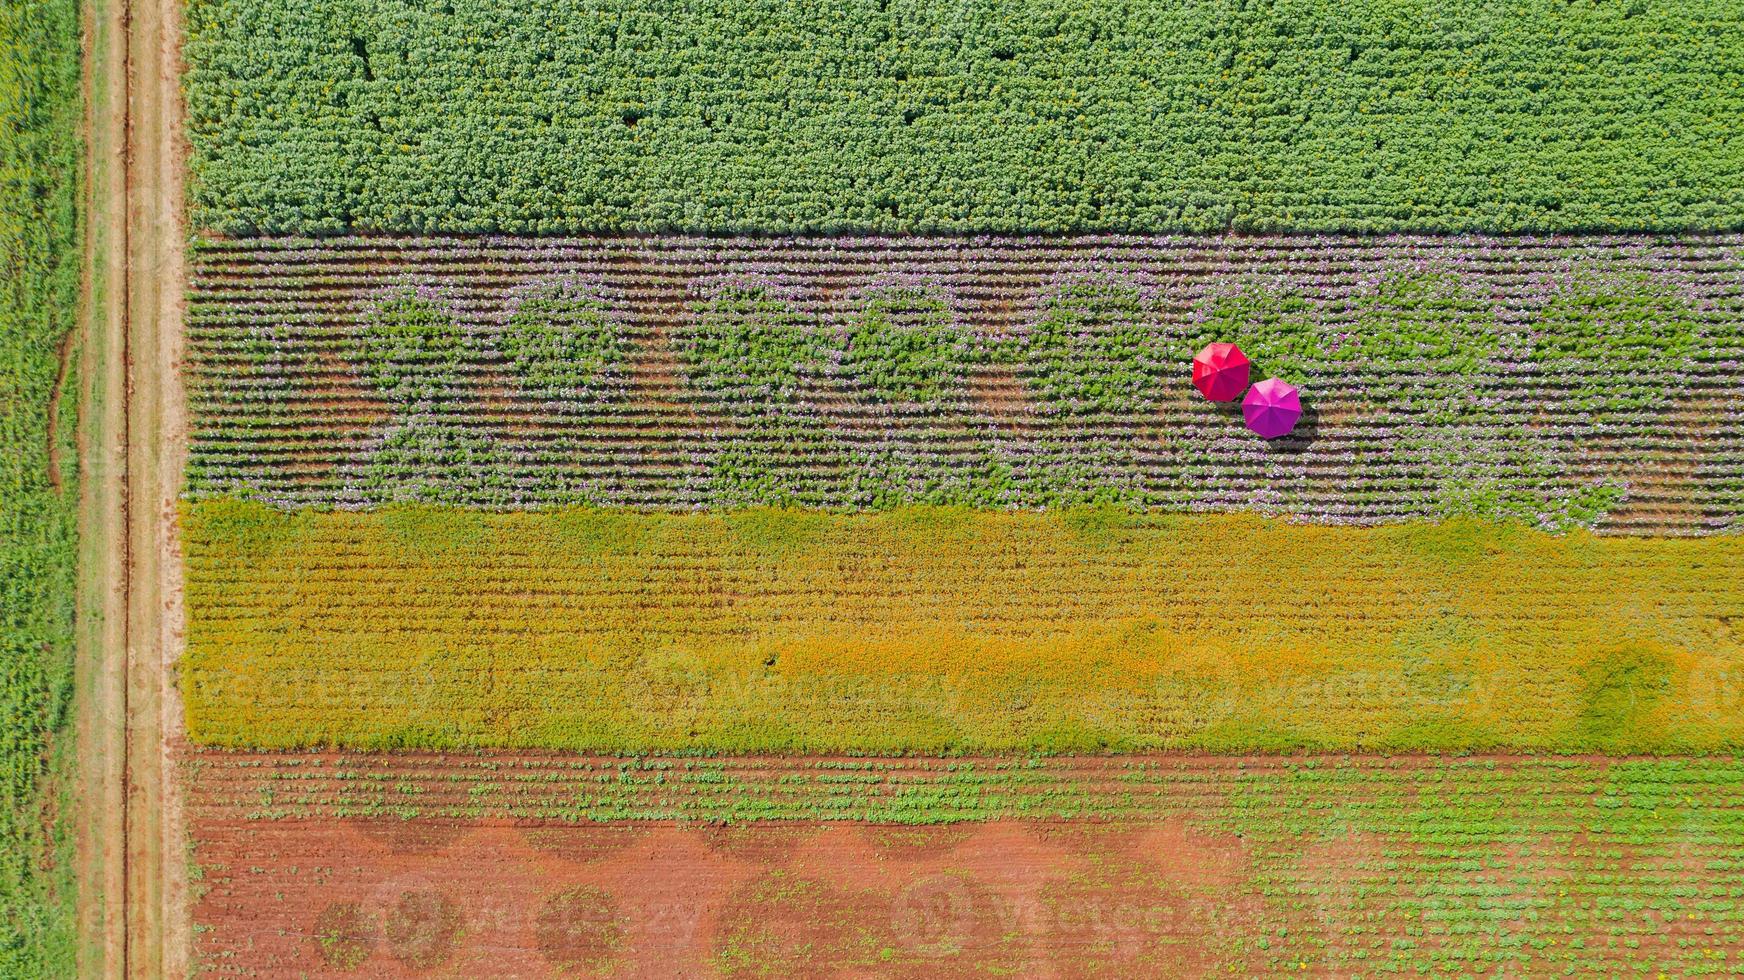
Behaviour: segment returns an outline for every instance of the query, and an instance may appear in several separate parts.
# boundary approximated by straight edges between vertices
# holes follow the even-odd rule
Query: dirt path
[[[78,972],[83,977],[115,977],[125,973],[126,799],[125,741],[127,610],[127,307],[125,295],[128,228],[127,159],[128,39],[119,0],[91,0],[85,5],[86,120],[87,149],[85,272],[82,292],[79,451],[79,544],[74,717],[81,819],[76,821]]]
[[[181,649],[180,561],[175,519],[186,423],[179,374],[184,281],[182,185],[183,144],[179,98],[179,5],[173,0],[132,0],[128,9],[130,110],[128,282],[129,328],[129,548],[127,812],[128,942],[126,972],[129,977],[184,977],[190,938],[182,911],[185,889],[184,836],[170,750],[181,724],[173,671]]]
[[[80,743],[82,806],[87,816],[79,828],[80,972],[84,976],[179,977],[187,973],[185,836],[171,758],[181,726],[173,669],[181,646],[180,566],[174,519],[186,430],[180,377],[185,231],[182,218],[183,154],[178,83],[179,7],[173,0],[91,0],[86,11],[90,150],[81,464],[87,477],[82,483],[77,735]]]

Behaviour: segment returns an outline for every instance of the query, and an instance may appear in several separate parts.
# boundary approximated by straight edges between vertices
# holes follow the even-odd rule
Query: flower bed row
[[[1359,522],[1461,513],[1629,530],[1689,533],[1737,527],[1744,502],[1744,239],[813,239],[376,240],[209,242],[197,249],[189,319],[194,425],[189,490],[196,497],[244,492],[287,506],[367,506],[415,499],[507,508],[574,503],[683,508],[766,503],[856,509],[916,502],[1028,507],[1103,501],[1166,509],[1254,509],[1318,521]],[[1313,410],[1295,434],[1267,447],[1245,437],[1239,418],[1192,397],[1184,365],[1211,337],[1237,340],[1262,372],[1313,385]]]

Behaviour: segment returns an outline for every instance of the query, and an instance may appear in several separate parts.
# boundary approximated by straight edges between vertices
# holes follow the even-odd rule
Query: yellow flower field
[[[937,752],[1166,747],[1228,750],[1533,748],[1557,751],[1696,752],[1744,748],[1744,540],[1558,536],[1477,521],[1350,528],[1296,525],[1237,515],[1145,516],[1107,508],[1024,514],[923,507],[864,515],[767,510],[685,515],[580,509],[500,513],[429,506],[285,513],[257,503],[219,499],[183,505],[188,645],[182,680],[191,737],[222,746],[525,747],[607,750]]]

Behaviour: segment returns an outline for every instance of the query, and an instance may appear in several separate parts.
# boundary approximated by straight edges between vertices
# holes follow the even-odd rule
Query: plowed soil
[[[1225,942],[1233,933],[1263,934],[1262,922],[1287,923],[1258,896],[1232,891],[1251,859],[1232,835],[1197,832],[1178,821],[1109,830],[1098,825],[997,822],[965,828],[895,828],[880,825],[756,824],[731,830],[686,826],[526,828],[486,826],[386,838],[352,822],[202,825],[199,856],[207,890],[198,907],[202,959],[217,975],[310,975],[544,977],[608,973],[618,976],[1149,976],[1260,965]]]
[[[577,823],[550,817],[560,796],[579,812],[605,793],[606,760],[513,756],[327,756],[322,780],[280,778],[322,757],[211,754],[190,766],[197,964],[215,976],[717,977],[1129,977],[1449,971],[1509,975],[1688,972],[1735,963],[1744,950],[1744,921],[1729,895],[1744,887],[1736,760],[1312,759],[1169,757],[1045,760],[1027,790],[975,811],[991,819],[927,826],[828,820],[721,822],[708,798],[662,798],[627,768],[621,806],[697,818]],[[815,803],[834,793],[860,799],[860,812],[880,813],[877,790],[819,788],[815,778],[843,760],[737,760],[730,778],[775,800],[784,786]],[[905,774],[907,793],[944,785],[966,760],[884,760]],[[387,774],[402,808],[366,803],[338,787]],[[550,794],[542,806],[515,803],[515,784]],[[677,784],[687,760],[658,760]],[[471,816],[451,815],[470,796]]]

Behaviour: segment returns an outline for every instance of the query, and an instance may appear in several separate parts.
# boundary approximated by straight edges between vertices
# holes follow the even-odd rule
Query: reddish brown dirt
[[[1650,909],[1643,942],[1628,946],[1614,930],[1582,925],[1572,872],[1669,860],[1687,880],[1660,879],[1640,896],[1657,907],[1657,892],[1719,885],[1699,868],[1717,856],[1697,850],[1654,858],[1544,834],[1480,849],[1467,872],[1428,883],[1410,869],[1433,854],[1363,835],[1330,836],[1289,857],[1287,870],[1234,834],[1176,817],[1149,824],[1004,821],[923,831],[894,849],[885,842],[910,827],[750,824],[734,836],[740,850],[725,854],[711,828],[670,824],[524,828],[502,825],[465,827],[446,850],[409,853],[331,820],[197,824],[197,962],[213,976],[756,977],[1133,977],[1336,973],[1327,960],[1352,965],[1379,944],[1409,942],[1421,955],[1445,962],[1542,941],[1588,943],[1606,959],[1638,964],[1683,959],[1700,946],[1729,956],[1708,915],[1669,916]],[[1483,914],[1451,929],[1429,910],[1395,921],[1374,915],[1373,893],[1416,893],[1425,886]]]
[[[650,826],[635,824],[616,824],[593,827],[590,833],[575,833],[573,828],[561,826],[528,828],[524,835],[526,842],[534,849],[571,862],[584,864],[608,858],[632,846],[649,833]]]
[[[1182,961],[1195,940],[1231,916],[1251,914],[1250,903],[1218,904],[1208,889],[1239,856],[1239,847],[1162,826],[1140,836],[1138,850],[1112,859],[1074,854],[1021,822],[941,830],[922,851],[892,851],[874,841],[896,827],[755,825],[735,829],[731,850],[712,829],[674,826],[529,828],[471,827],[447,851],[410,853],[331,821],[199,826],[200,926],[198,960],[216,972],[264,976],[295,975],[548,977],[613,972],[619,976],[757,976],[1118,975],[1170,951]]]
[[[1138,807],[1097,819],[1020,819],[921,827],[859,822],[585,822],[587,800],[601,793],[638,812],[706,813],[757,798],[773,806],[815,774],[841,774],[845,759],[694,759],[714,776],[691,787],[687,760],[653,760],[637,771],[616,760],[543,755],[195,753],[190,772],[197,965],[221,976],[1116,977],[1347,975],[1360,970],[1489,963],[1504,974],[1684,970],[1741,953],[1733,891],[1742,886],[1719,815],[1737,809],[1744,790],[1690,787],[1697,804],[1653,839],[1584,818],[1615,760],[1369,758],[1305,760],[1176,756],[1062,758],[1023,768],[1024,792],[1005,799],[1047,813],[1046,799],[1069,799],[1084,812],[1114,813],[1123,799]],[[968,760],[886,759],[886,780],[911,794],[930,779],[960,779]],[[374,803],[373,782],[425,811]],[[856,776],[854,798],[873,804],[881,791]],[[1273,797],[1332,777],[1337,788]],[[843,801],[840,781],[817,797]]]
[[[464,826],[448,821],[437,819],[418,820],[398,818],[355,818],[344,821],[343,825],[371,844],[387,849],[390,853],[424,856],[436,855],[445,850],[467,831]]]
[[[1301,880],[1321,882],[1318,893],[1307,898],[1301,924],[1316,940],[1334,948],[1346,948],[1352,926],[1357,922],[1367,897],[1388,887],[1388,859],[1385,842],[1376,835],[1368,833],[1342,833],[1309,843],[1300,852]]]
[[[1002,430],[1010,432],[1023,430],[1028,418],[1035,410],[1035,403],[1012,367],[996,366],[988,370],[983,382],[971,389],[971,398],[989,417],[995,419]]]

